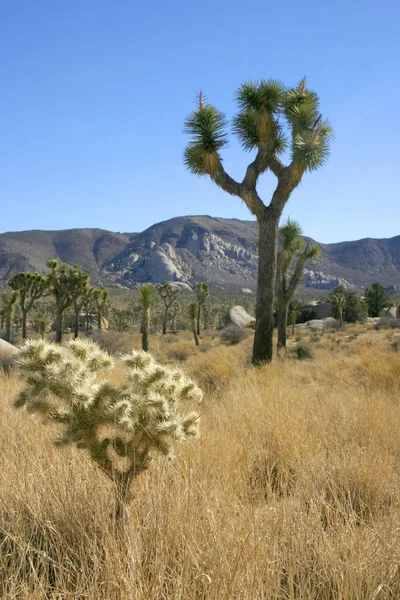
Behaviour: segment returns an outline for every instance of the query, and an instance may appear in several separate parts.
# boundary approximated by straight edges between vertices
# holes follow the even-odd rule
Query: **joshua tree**
[[[346,298],[345,294],[339,291],[330,295],[330,300],[334,306],[338,315],[339,319],[340,327],[344,326],[343,325],[343,309],[345,308],[346,304]]]
[[[252,82],[241,85],[236,94],[239,110],[233,122],[233,129],[246,151],[256,150],[256,158],[249,164],[242,182],[236,181],[223,169],[220,151],[228,144],[226,132],[227,123],[224,114],[205,102],[203,94],[199,94],[197,109],[185,121],[185,132],[192,137],[185,151],[184,162],[190,171],[200,176],[208,176],[225,191],[241,198],[259,222],[259,258],[256,309],[256,326],[252,362],[256,364],[272,360],[273,348],[273,316],[279,219],[291,194],[301,181],[304,173],[321,167],[327,159],[332,131],[328,122],[320,115],[318,95],[307,88],[305,78],[296,87],[288,89],[275,80]],[[269,170],[277,177],[277,186],[268,205],[264,204],[256,189],[260,175]],[[278,157],[288,148],[287,137],[289,138],[290,161],[286,167]]]
[[[24,340],[27,338],[27,316],[37,300],[43,296],[44,296],[49,286],[49,278],[38,273],[22,272],[11,278],[8,282],[8,286],[13,290],[19,292],[19,303],[22,315],[22,336]]]
[[[97,313],[97,324],[99,332],[102,328],[102,318],[104,314],[105,309],[109,300],[109,293],[103,285],[99,289],[94,289],[93,296],[96,305]]]
[[[146,352],[149,350],[148,341],[148,335],[150,324],[150,309],[154,302],[154,287],[150,284],[143,284],[139,289],[140,304],[142,309],[142,320],[141,324],[142,344],[142,350]]]
[[[197,326],[196,321],[198,314],[198,305],[195,303],[191,303],[189,306],[189,310],[188,312],[190,320],[191,320],[192,328],[194,339],[196,346],[199,346],[199,340],[197,330]]]
[[[73,304],[74,316],[74,339],[77,339],[79,335],[80,315],[82,310],[86,307],[92,302],[94,298],[95,288],[89,284],[89,280],[87,280],[86,284],[82,286],[82,290],[80,296],[76,297]]]
[[[198,434],[199,415],[195,412],[181,413],[184,402],[197,403],[202,401],[202,391],[180,372],[159,365],[150,354],[133,350],[131,354],[121,357],[125,368],[125,376],[121,383],[115,384],[99,380],[100,376],[115,367],[112,359],[95,344],[87,340],[70,341],[67,347],[62,347],[39,340],[27,342],[17,356],[16,363],[28,376],[24,387],[19,393],[14,404],[16,408],[25,407],[28,412],[43,415],[46,421],[53,421],[62,425],[63,431],[55,442],[58,446],[73,444],[89,453],[90,457],[113,482],[116,489],[115,518],[119,518],[129,497],[131,485],[135,477],[147,469],[153,452],[169,455],[175,443]],[[123,470],[113,455],[125,459]]]
[[[200,335],[200,322],[202,310],[208,297],[210,292],[208,284],[202,282],[197,284],[196,292],[197,294],[197,302],[198,306],[197,315],[197,334]]]
[[[169,310],[170,326],[171,331],[175,331],[176,327],[175,322],[176,322],[176,318],[181,310],[181,303],[177,300],[171,307],[170,312]]]
[[[175,303],[179,290],[177,287],[175,290],[167,280],[163,285],[159,284],[158,283],[156,287],[159,294],[163,301],[164,305],[164,312],[163,319],[162,334],[165,335],[167,328],[168,312],[171,306]]]
[[[369,316],[374,317],[379,317],[380,313],[382,309],[392,305],[392,302],[390,298],[386,293],[384,288],[381,284],[376,282],[372,284],[371,288],[370,288],[365,291],[365,299],[367,303],[368,307]]]
[[[18,298],[18,291],[6,291],[1,294],[1,305],[2,314],[4,317],[6,325],[6,336],[5,338],[7,342],[11,343],[12,339],[12,323],[15,304]]]
[[[279,351],[286,348],[286,339],[288,312],[289,304],[303,275],[303,271],[307,261],[315,259],[320,254],[320,250],[319,246],[309,243],[305,245],[304,241],[301,236],[302,232],[301,226],[295,221],[290,220],[290,217],[285,224],[279,228],[279,235],[280,249],[278,253],[277,260],[276,291],[278,315],[278,339],[277,346]],[[297,261],[293,271],[288,273],[295,256]]]
[[[54,297],[56,305],[56,342],[60,344],[62,340],[63,322],[63,317],[65,310],[74,304],[75,300],[85,293],[89,283],[89,275],[83,271],[78,265],[71,267],[61,264],[56,260],[50,260],[47,264],[50,270],[49,276],[49,288]]]

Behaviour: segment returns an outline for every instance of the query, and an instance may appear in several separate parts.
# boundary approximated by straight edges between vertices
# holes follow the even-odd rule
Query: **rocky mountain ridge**
[[[141,233],[116,233],[99,229],[78,229],[59,231],[40,231],[8,232],[0,235],[0,280],[3,284],[14,274],[21,271],[46,271],[46,261],[53,257],[69,264],[79,264],[90,273],[94,284],[119,285],[129,287],[145,282],[175,281],[189,286],[198,281],[207,281],[214,289],[239,290],[244,289],[256,290],[257,254],[256,248],[257,222],[199,216],[176,217],[152,226]],[[318,261],[308,266],[305,272],[304,285],[309,288],[328,290],[341,283],[361,290],[375,281],[379,281],[387,286],[400,287],[400,236],[388,239],[367,239],[333,244],[321,244],[322,254]]]

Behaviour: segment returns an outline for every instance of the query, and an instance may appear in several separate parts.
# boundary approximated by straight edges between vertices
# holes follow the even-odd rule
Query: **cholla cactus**
[[[132,479],[147,468],[153,451],[170,456],[175,442],[198,435],[199,415],[195,412],[182,412],[182,403],[194,404],[201,402],[203,394],[193,382],[178,371],[159,365],[149,353],[133,350],[130,354],[120,357],[125,366],[125,379],[120,383],[114,384],[100,377],[114,368],[114,361],[93,342],[86,340],[73,340],[65,348],[41,340],[27,341],[16,357],[16,362],[20,369],[27,374],[26,385],[19,393],[15,401],[15,408],[24,407],[29,412],[41,415],[47,420],[58,422],[64,426],[64,430],[55,442],[58,446],[74,443],[80,448],[86,449],[92,458],[117,486],[117,498],[116,517],[120,516],[124,504],[128,497]],[[124,467],[118,466],[122,458]]]

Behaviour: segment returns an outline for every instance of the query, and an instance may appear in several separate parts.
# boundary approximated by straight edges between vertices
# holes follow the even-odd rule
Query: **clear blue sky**
[[[120,0],[2,0],[0,8],[0,231],[96,227],[119,231],[141,231],[152,224],[178,215],[199,214],[250,219],[250,214],[240,200],[221,191],[208,180],[196,178],[183,168],[182,155],[186,140],[182,132],[183,120],[192,109],[196,92],[202,87],[208,100],[230,116],[235,112],[234,91],[243,80],[274,77],[293,85],[305,74],[311,87],[320,94],[323,114],[331,120],[336,136],[327,167],[305,177],[300,188],[291,197],[286,214],[299,220],[306,234],[324,243],[366,237],[389,237],[400,234],[400,207],[398,185],[400,124],[399,111],[400,83],[400,5],[397,0],[357,0],[329,2],[310,0],[268,3],[264,0],[204,0],[200,2]],[[251,156],[243,153],[234,138],[225,154],[225,167],[233,177],[240,179]],[[275,181],[271,174],[260,180],[260,192],[267,201]]]

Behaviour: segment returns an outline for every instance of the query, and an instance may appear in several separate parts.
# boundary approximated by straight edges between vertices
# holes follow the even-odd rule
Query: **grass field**
[[[69,447],[63,450],[52,447],[53,426],[44,427],[37,419],[11,408],[12,399],[21,384],[16,376],[0,375],[1,394],[0,411],[0,595],[1,599],[132,600],[274,599],[351,600],[400,598],[400,352],[396,352],[392,333],[354,325],[335,333],[301,333],[299,340],[312,348],[312,360],[276,360],[259,369],[250,369],[251,337],[233,347],[221,346],[217,337],[203,340],[203,353],[186,335],[151,338],[156,356],[170,362],[177,361],[206,392],[202,413],[201,438],[179,447],[174,461],[155,458],[149,470],[138,478],[124,531],[117,531],[109,517],[114,494],[110,483],[82,452]]]

